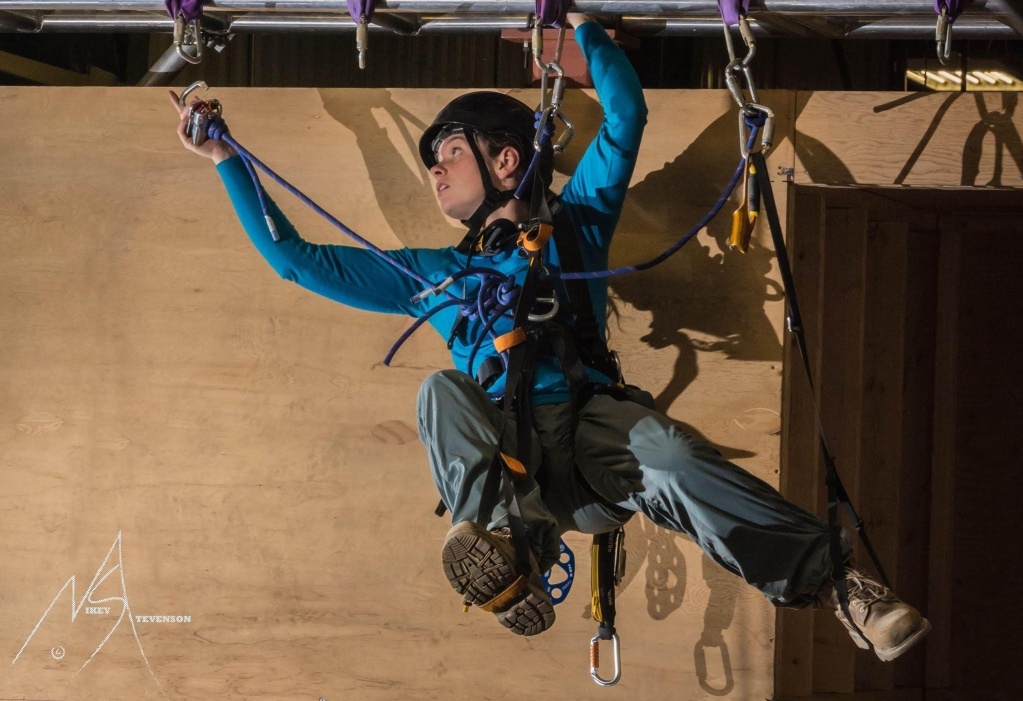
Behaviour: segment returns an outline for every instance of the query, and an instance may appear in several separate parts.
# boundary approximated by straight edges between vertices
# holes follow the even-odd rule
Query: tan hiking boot
[[[502,625],[519,635],[530,636],[541,633],[553,625],[555,618],[553,605],[543,586],[534,557],[530,557],[532,571],[528,577],[517,575],[515,569],[515,550],[508,533],[492,532],[473,522],[463,522],[456,525],[448,532],[442,550],[442,558],[445,575],[452,587],[462,595],[466,605],[472,604],[495,614]]]
[[[929,633],[931,627],[928,621],[914,608],[901,600],[889,589],[882,584],[851,568],[846,568],[846,581],[849,597],[849,610],[854,623],[870,643],[878,657],[883,661],[894,660],[915,645]],[[837,594],[833,588],[830,595],[830,604],[835,607],[837,617],[848,630],[856,645],[864,650],[870,647],[849,624],[839,605]]]

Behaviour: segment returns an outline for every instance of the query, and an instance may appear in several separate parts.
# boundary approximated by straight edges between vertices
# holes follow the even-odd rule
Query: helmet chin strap
[[[466,140],[478,166],[484,190],[484,199],[468,220],[462,220],[462,224],[468,227],[468,231],[466,235],[456,248],[460,252],[469,254],[473,251],[479,235],[485,224],[488,217],[497,209],[514,198],[516,189],[500,191],[492,182],[491,177],[482,153],[477,143],[475,130],[465,129],[464,133]]]

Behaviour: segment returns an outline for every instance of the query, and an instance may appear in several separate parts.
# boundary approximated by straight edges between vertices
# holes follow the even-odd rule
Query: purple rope
[[[749,10],[750,0],[718,0],[719,11],[725,23],[729,25],[738,24],[740,17],[746,17]],[[937,2],[941,0],[934,0]]]
[[[368,21],[371,19],[374,11],[375,0],[347,0],[347,4],[348,10],[353,20],[356,24],[360,23],[362,15]]]
[[[169,16],[173,19],[177,19],[180,15],[186,23],[198,20],[202,17],[203,9],[203,4],[202,0],[165,0],[165,7]]]
[[[940,15],[942,10],[946,10],[950,22],[954,22],[962,13],[973,0],[933,0],[935,12]]]
[[[532,182],[531,178],[538,164],[540,156],[540,152],[534,150],[534,154],[526,171],[521,181],[514,194],[514,199],[521,199],[525,196],[527,188],[532,187]],[[552,137],[555,131],[555,126],[552,120],[549,119],[541,136],[541,145],[547,144]],[[542,113],[536,111],[535,118],[534,127],[538,129]]]
[[[542,26],[550,26],[558,28],[564,27],[566,23],[567,14],[572,5],[572,0],[536,0],[536,16]]]

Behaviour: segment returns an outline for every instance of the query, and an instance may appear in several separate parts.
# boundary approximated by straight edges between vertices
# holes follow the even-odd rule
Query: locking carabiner
[[[203,54],[203,41],[201,25],[197,19],[186,23],[183,16],[179,15],[174,20],[173,44],[179,56],[188,63],[194,65],[201,63]],[[184,46],[195,46],[195,57],[184,50]]]
[[[936,23],[936,43],[937,57],[941,65],[947,65],[950,57],[951,36],[953,23],[949,18],[947,6],[943,6]]]
[[[736,104],[741,107],[748,102],[755,103],[759,102],[750,66],[756,51],[756,42],[747,18],[740,15],[738,25],[744,42],[747,48],[747,54],[740,59],[736,56],[729,25],[724,23],[724,32],[730,61],[726,67],[725,72],[726,84]],[[749,94],[748,101],[743,93],[743,88],[737,83],[740,75],[744,78]]]
[[[740,151],[744,159],[748,159],[751,153],[749,142],[750,135],[747,131],[746,117],[759,112],[763,114],[765,118],[761,133],[760,152],[766,155],[773,145],[773,138],[775,117],[773,111],[767,106],[751,102],[742,105],[738,115]]]
[[[599,673],[599,643],[602,638],[599,633],[592,638],[590,642],[590,670],[591,678],[598,684],[605,687],[613,686],[620,680],[621,676],[620,640],[617,632],[613,632],[610,638],[613,644],[614,662],[614,676],[609,679],[602,678]]]

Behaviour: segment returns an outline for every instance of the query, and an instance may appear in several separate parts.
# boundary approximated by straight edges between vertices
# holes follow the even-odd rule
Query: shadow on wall
[[[418,159],[418,138],[427,125],[395,102],[388,89],[368,89],[360,91],[360,100],[347,100],[337,91],[320,91],[320,96],[326,111],[332,118],[355,134],[357,144],[366,166],[376,201],[391,230],[406,247],[419,247],[452,245],[460,241],[464,231],[452,226],[439,210],[433,193],[432,177]],[[415,171],[392,144],[386,127],[381,126],[381,121],[391,121],[414,158]]]
[[[727,250],[731,221],[724,212],[707,229],[661,266],[636,274],[611,279],[611,297],[652,314],[649,332],[640,339],[653,349],[675,348],[678,354],[670,381],[654,400],[658,408],[666,414],[698,374],[696,350],[722,352],[733,359],[781,361],[782,348],[764,308],[766,303],[783,298],[781,285],[768,277],[773,265],[774,252],[754,241],[746,255]],[[700,219],[719,196],[737,166],[735,114],[728,112],[713,122],[678,157],[631,186],[611,252],[612,267],[647,261],[665,249]],[[599,103],[589,95],[574,90],[566,100],[566,108],[583,134],[595,133],[602,115]],[[583,143],[568,152],[561,166],[571,170],[582,154]],[[722,452],[729,458],[750,455],[725,448]],[[609,324],[613,330],[618,310],[614,308]],[[700,435],[692,426],[683,426],[687,433]]]

